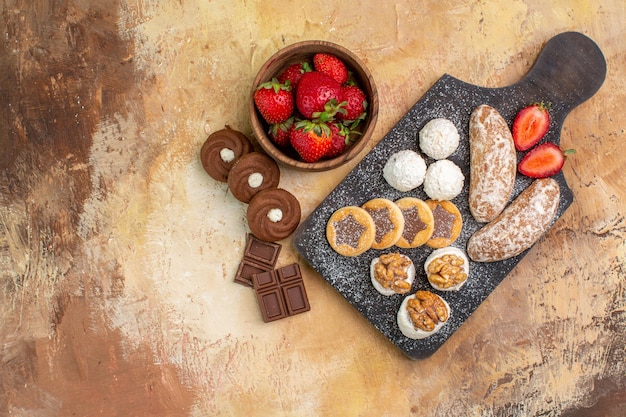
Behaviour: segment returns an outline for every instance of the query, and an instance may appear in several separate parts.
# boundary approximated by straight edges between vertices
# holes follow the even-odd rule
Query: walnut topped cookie
[[[370,278],[375,289],[381,294],[385,296],[389,296],[397,294],[404,294],[409,292],[413,283],[416,273],[414,264],[408,256],[396,252],[383,254],[373,259],[370,265]]]
[[[331,216],[327,224],[326,231],[326,236],[329,243],[334,250],[338,253],[345,256],[357,256],[371,248],[375,238],[375,224],[373,219],[365,209],[357,206],[345,206],[335,211]]]
[[[430,336],[440,330],[450,318],[451,312],[450,307],[444,299],[430,291],[420,290],[414,294],[406,297],[403,301],[397,313],[397,323],[400,330],[406,337],[413,339],[422,339]]]
[[[465,253],[456,247],[450,246],[434,250],[427,258],[424,264],[424,268],[429,282],[435,289],[442,291],[457,291],[465,284],[469,275],[469,261]]]

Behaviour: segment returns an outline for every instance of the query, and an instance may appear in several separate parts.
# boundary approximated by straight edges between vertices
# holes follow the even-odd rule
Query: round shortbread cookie
[[[401,304],[397,314],[397,323],[402,334],[411,339],[424,339],[439,331],[447,322],[451,316],[451,312],[449,304],[441,297],[431,292],[420,290],[414,294],[406,297]],[[420,300],[418,307],[414,312],[419,321],[418,324],[414,322],[409,312],[411,300]],[[434,315],[438,319],[433,319]],[[439,310],[439,314],[435,313]]]
[[[463,224],[462,215],[454,203],[446,200],[427,200],[426,203],[430,208],[432,212],[434,220],[434,229],[431,237],[425,244],[432,248],[442,248],[451,245],[457,239],[461,232]]]
[[[371,248],[375,238],[375,222],[365,209],[357,206],[345,206],[335,211],[331,216],[327,224],[326,231],[326,237],[332,248],[338,253],[345,256],[356,256],[361,254]]]
[[[404,219],[404,226],[402,234],[395,245],[402,248],[414,248],[422,245],[430,239],[434,230],[434,220],[432,212],[430,208],[423,200],[413,197],[405,197],[395,201],[402,214]]]
[[[401,238],[404,227],[404,218],[401,210],[393,201],[383,198],[373,198],[360,207],[365,209],[375,222],[375,238],[371,248],[375,249],[386,249],[394,245]]]

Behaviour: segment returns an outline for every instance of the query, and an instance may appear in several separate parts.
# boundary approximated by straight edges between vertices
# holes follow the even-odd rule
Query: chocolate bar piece
[[[286,286],[282,287],[283,295],[286,303],[287,315],[291,316],[300,313],[310,310],[307,294],[302,280]]]
[[[248,234],[247,237],[246,250],[245,248],[244,256],[259,263],[271,266],[273,267],[276,263],[280,253],[281,245],[277,243],[266,242],[256,238],[253,234]]]
[[[248,234],[244,253],[242,261],[241,261],[234,279],[235,282],[248,287],[253,287],[252,278],[254,274],[273,270],[279,256],[282,247],[280,244],[261,241],[252,234]]]
[[[252,281],[257,297],[264,322],[270,322],[310,310],[310,305],[302,277],[299,265],[294,263],[272,271],[266,271],[253,275]]]
[[[284,318],[287,316],[286,309],[284,303],[284,299],[280,289],[276,287],[277,288],[270,289],[263,293],[257,294],[264,322],[269,322]]]
[[[238,270],[235,276],[234,281],[242,285],[252,287],[252,279],[253,275],[269,270],[272,268],[244,258],[240,263]]]

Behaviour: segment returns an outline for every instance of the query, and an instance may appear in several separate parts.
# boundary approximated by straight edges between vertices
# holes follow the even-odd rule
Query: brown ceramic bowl
[[[371,74],[359,58],[349,50],[339,45],[325,41],[314,40],[296,43],[279,50],[263,65],[255,78],[249,103],[249,110],[253,132],[257,140],[266,153],[282,164],[306,171],[321,171],[333,169],[351,160],[359,154],[371,138],[377,120],[379,105],[377,90]],[[355,136],[356,140],[343,154],[331,159],[323,159],[313,163],[303,162],[292,148],[284,149],[277,147],[267,134],[269,128],[256,108],[252,96],[258,85],[278,76],[287,66],[306,60],[311,62],[314,54],[319,52],[333,54],[344,61],[349,69],[353,74],[356,81],[366,94],[368,103],[367,111],[367,118],[359,124],[358,130],[361,134]]]

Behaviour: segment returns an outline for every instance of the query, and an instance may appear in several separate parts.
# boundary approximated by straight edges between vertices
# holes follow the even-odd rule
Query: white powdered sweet
[[[420,131],[418,135],[419,145],[423,153],[436,160],[444,159],[450,156],[458,148],[460,140],[460,136],[458,131],[454,124],[449,120],[444,118],[437,118],[429,121]]]
[[[422,156],[412,150],[403,150],[393,154],[388,160],[383,169],[383,176],[388,183],[397,190],[404,192],[410,191],[423,184],[426,171],[426,164]]]
[[[460,168],[454,162],[444,159],[435,162],[430,165],[426,171],[423,190],[432,200],[451,200],[461,193],[464,183],[465,178]]]

